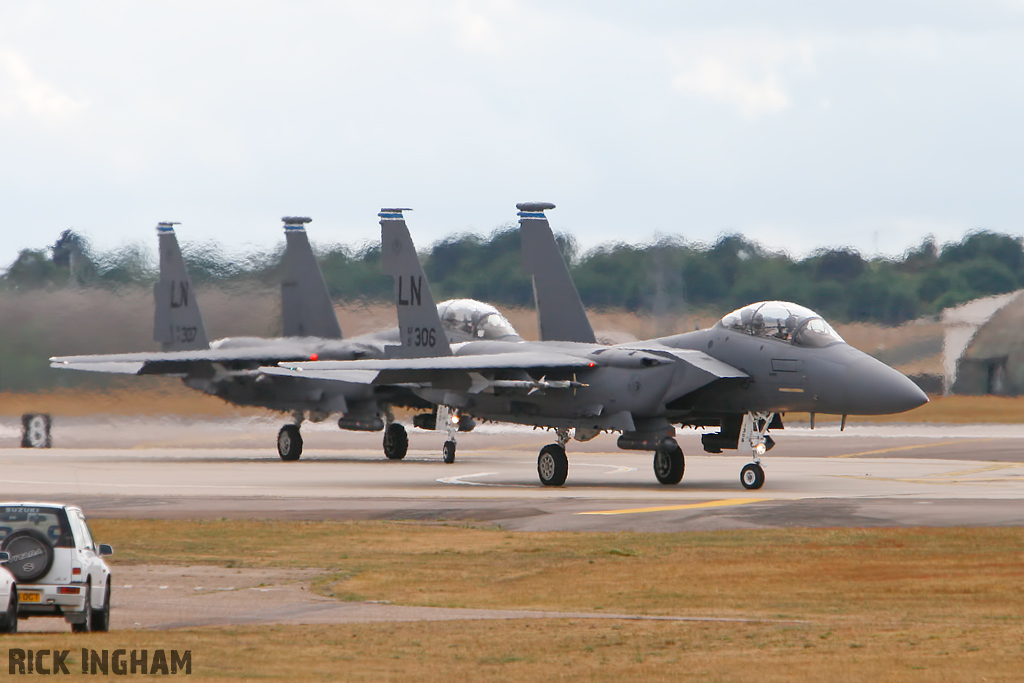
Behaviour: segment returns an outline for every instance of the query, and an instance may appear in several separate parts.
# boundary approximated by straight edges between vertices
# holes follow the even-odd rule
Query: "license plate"
[[[22,602],[34,602],[36,603],[41,602],[41,594],[37,593],[19,592],[19,600]]]

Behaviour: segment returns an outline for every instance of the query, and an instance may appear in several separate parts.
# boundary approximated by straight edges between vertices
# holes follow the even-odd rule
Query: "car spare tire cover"
[[[5,565],[19,583],[28,583],[41,578],[49,572],[54,559],[54,550],[45,535],[38,531],[30,529],[24,529],[13,532],[5,539],[2,545],[2,550],[10,553],[10,559]]]

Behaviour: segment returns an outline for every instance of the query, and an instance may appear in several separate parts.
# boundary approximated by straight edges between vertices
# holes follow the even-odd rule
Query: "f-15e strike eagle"
[[[173,223],[159,223],[160,278],[154,289],[155,308],[154,339],[162,344],[161,352],[55,357],[50,359],[53,368],[103,372],[180,377],[187,386],[238,405],[263,407],[293,414],[294,421],[280,428],[277,443],[282,460],[299,460],[303,448],[300,426],[307,416],[314,422],[339,413],[338,426],[345,430],[384,431],[383,450],[388,459],[403,459],[409,442],[405,427],[394,419],[392,407],[432,409],[432,405],[405,387],[374,385],[366,381],[344,382],[266,375],[257,368],[285,360],[384,358],[390,348],[399,348],[398,329],[344,339],[319,267],[304,229],[310,218],[288,217],[283,219],[286,241],[282,295],[283,338],[233,337],[209,342],[195,293],[178,244]],[[444,301],[434,312],[442,322],[445,338],[457,342],[473,339],[521,340],[510,323],[493,307],[471,299]],[[472,429],[472,420],[467,417],[460,426],[464,430]]]
[[[904,375],[845,343],[825,320],[807,308],[780,300],[754,303],[730,313],[711,328],[651,340],[608,346],[598,345],[564,261],[558,253],[545,212],[555,207],[548,203],[518,204],[524,264],[533,277],[542,341],[476,340],[451,344],[440,319],[400,208],[381,210],[382,264],[395,281],[401,347],[382,359],[287,361],[260,370],[275,377],[329,380],[377,388],[402,387],[437,407],[436,427],[448,434],[443,448],[445,462],[455,461],[458,415],[554,429],[558,441],[543,447],[538,456],[538,475],[543,485],[562,486],[569,472],[565,446],[572,437],[583,442],[603,431],[621,432],[617,445],[623,449],[653,451],[655,478],[664,485],[678,484],[684,474],[684,456],[675,439],[675,426],[718,427],[719,432],[702,435],[704,449],[715,454],[725,449],[750,448],[753,461],[742,468],[739,479],[746,489],[758,489],[765,483],[760,456],[775,445],[768,430],[783,428],[781,415],[790,410],[845,415],[889,414],[909,410],[928,402],[924,393]]]

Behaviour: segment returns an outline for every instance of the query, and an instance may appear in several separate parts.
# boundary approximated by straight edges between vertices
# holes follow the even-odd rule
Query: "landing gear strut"
[[[569,441],[569,431],[565,429],[557,429],[558,442],[544,446],[540,451],[537,468],[541,483],[546,486],[562,486],[565,482],[568,472],[568,462],[564,445]]]
[[[675,438],[666,438],[655,452],[653,464],[655,474],[658,481],[665,485],[674,485],[679,483],[684,475],[685,465],[684,455]]]
[[[444,444],[443,449],[443,461],[447,464],[454,463],[456,451],[456,438],[458,431],[459,416],[455,409],[448,406],[438,406],[437,413],[437,427],[444,429],[447,435],[447,439]]]
[[[302,412],[298,412],[294,415],[296,423],[284,425],[279,431],[277,440],[278,452],[281,459],[285,461],[296,461],[300,458],[303,447],[303,442],[300,431],[300,426],[303,420]]]
[[[392,460],[401,460],[406,456],[408,449],[408,436],[405,427],[401,424],[394,421],[394,415],[390,407],[384,410],[385,424],[383,442],[383,450],[386,457]]]
[[[775,444],[767,433],[769,427],[775,415],[769,412],[746,413],[741,427],[739,443],[749,445],[752,451],[753,461],[742,468],[740,476],[741,483],[745,489],[752,490],[760,489],[763,485],[765,480],[764,470],[760,462],[760,457]]]

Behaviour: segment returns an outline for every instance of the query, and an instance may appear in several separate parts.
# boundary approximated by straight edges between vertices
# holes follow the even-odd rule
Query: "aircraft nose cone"
[[[849,414],[874,415],[900,413],[920,406],[928,402],[926,394],[906,376],[872,357],[866,357],[853,363],[849,368],[846,375],[845,403]]]

